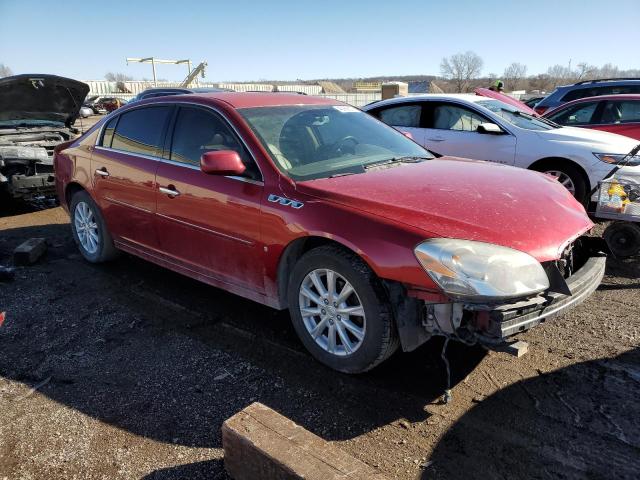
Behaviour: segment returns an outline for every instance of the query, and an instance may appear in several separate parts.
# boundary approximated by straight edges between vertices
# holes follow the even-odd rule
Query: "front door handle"
[[[427,140],[429,141],[440,142],[445,140],[445,138],[441,137],[436,137],[432,138],[428,138]]]
[[[95,172],[96,174],[101,176],[103,177],[107,177],[110,175],[106,168],[104,167],[100,168],[102,169],[96,169]]]
[[[176,190],[174,186],[170,185],[167,187],[159,187],[160,192],[161,192],[167,195],[172,198],[173,198],[180,195],[180,192]]]

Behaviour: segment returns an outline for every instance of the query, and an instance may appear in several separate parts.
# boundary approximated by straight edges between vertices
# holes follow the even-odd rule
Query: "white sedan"
[[[638,143],[633,139],[611,133],[572,127],[562,127],[542,118],[536,118],[498,100],[471,94],[435,94],[389,99],[365,106],[363,110],[403,132],[409,133],[414,140],[437,154],[462,157],[496,162],[548,173],[557,177],[560,182],[582,202],[586,203],[590,192],[614,167],[617,162]],[[640,158],[635,157],[628,167],[623,167],[619,174],[640,180]]]

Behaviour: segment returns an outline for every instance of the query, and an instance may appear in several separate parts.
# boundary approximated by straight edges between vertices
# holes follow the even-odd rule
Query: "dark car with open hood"
[[[78,136],[80,132],[72,127],[89,89],[87,84],[71,79],[47,74],[23,74],[0,79],[0,198],[12,201],[16,200],[31,203],[38,203],[55,198],[55,189],[53,171],[53,155],[55,147]]]

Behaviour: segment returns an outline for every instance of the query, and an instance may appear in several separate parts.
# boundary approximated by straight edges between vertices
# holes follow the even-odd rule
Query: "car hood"
[[[473,92],[477,95],[495,99],[512,106],[516,108],[522,112],[536,117],[540,116],[536,111],[528,106],[522,102],[514,98],[499,92],[493,91],[486,88],[476,88]]]
[[[70,126],[77,117],[80,108],[89,90],[89,85],[72,79],[52,75],[40,74],[23,74],[0,79],[0,121],[23,120],[40,120],[60,122]]]
[[[591,129],[574,127],[561,127],[550,130],[542,131],[536,131],[537,136],[546,140],[571,144],[582,145],[591,147],[595,151],[605,153],[609,153],[620,154],[627,153],[638,144],[638,141],[625,136],[603,131]]]
[[[366,173],[301,182],[296,187],[300,193],[337,203],[407,225],[424,232],[425,238],[442,237],[472,240],[501,245],[526,252],[542,262],[557,259],[568,243],[594,226],[580,204],[555,180],[545,175],[523,169],[471,160],[443,157],[438,159],[415,164],[406,164],[382,170],[371,170]]]

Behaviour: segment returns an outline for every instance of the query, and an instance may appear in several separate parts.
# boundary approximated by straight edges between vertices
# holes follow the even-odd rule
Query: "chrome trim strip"
[[[109,152],[115,152],[138,157],[157,161],[162,160],[160,157],[153,156],[144,154],[136,153],[122,150],[113,148],[107,148],[100,146],[96,146],[95,149],[98,150]]]
[[[222,117],[231,128],[250,156],[260,173],[261,180],[246,179],[252,182],[261,182],[258,184],[264,184],[264,175],[260,166],[256,160],[255,156],[231,121],[217,108],[209,105],[193,102],[187,102],[176,101],[172,102],[157,102],[149,103],[126,109],[126,110],[117,114],[120,115],[144,107],[164,105],[170,106],[181,105],[192,105],[211,110]],[[133,155],[138,155],[143,157],[165,161],[164,159],[157,157],[135,154],[135,153],[99,146],[98,143],[102,137],[105,126],[110,120],[105,120],[100,128],[94,147],[98,149],[109,151],[110,150]],[[238,179],[236,176],[226,176],[226,178],[231,178]]]
[[[110,197],[102,197],[106,200],[112,203],[129,208],[151,214],[154,213],[150,210],[145,209],[141,207],[129,204],[126,203],[118,200],[116,200]]]
[[[164,218],[195,229],[231,240],[232,240],[248,245],[253,245],[254,242],[236,237],[220,232],[210,229],[177,219],[176,218],[159,213],[156,213],[157,216]]]

